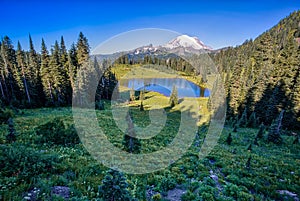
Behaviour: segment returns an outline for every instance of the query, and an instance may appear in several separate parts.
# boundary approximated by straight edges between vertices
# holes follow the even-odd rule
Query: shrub
[[[125,177],[122,173],[115,170],[109,169],[111,170],[108,170],[105,177],[102,182],[103,183],[99,186],[99,190],[100,198],[101,198],[105,201],[116,200],[128,201],[133,200],[128,190],[128,184]]]
[[[205,193],[202,193],[201,197],[202,199],[200,200],[207,201],[214,201],[215,200],[213,195],[209,193],[203,192]]]
[[[226,139],[226,143],[229,145],[231,145],[232,139],[231,133],[229,133],[228,137]]]
[[[188,192],[186,193],[181,196],[181,200],[184,201],[195,201],[196,199],[196,195],[190,191],[186,191]]]
[[[169,176],[168,177],[164,177],[161,182],[159,186],[160,191],[163,192],[167,192],[167,191],[175,188],[176,186],[176,180],[173,178]]]
[[[154,201],[158,201],[162,200],[162,197],[160,193],[158,193],[154,195],[153,194],[152,199]]]
[[[44,173],[48,173],[52,172],[54,166],[58,161],[58,157],[55,155],[43,154],[30,148],[25,147],[15,143],[16,144],[10,145],[0,145],[0,162],[1,176],[8,177],[15,176],[21,179],[29,180],[33,177],[39,174]]]
[[[15,142],[16,140],[16,132],[14,128],[14,125],[13,120],[14,119],[10,118],[8,120],[8,134],[6,136],[6,141],[9,143]]]
[[[37,142],[44,143],[48,143],[52,145],[54,144],[57,145],[65,145],[76,144],[80,142],[80,141],[75,128],[74,125],[69,126],[66,128],[62,119],[58,118],[56,118],[44,124],[37,127],[36,129],[36,133],[39,137]]]
[[[9,109],[5,108],[7,109],[2,110],[4,109],[0,109],[0,124],[7,123],[8,119],[13,117],[14,116],[14,112],[10,109]]]

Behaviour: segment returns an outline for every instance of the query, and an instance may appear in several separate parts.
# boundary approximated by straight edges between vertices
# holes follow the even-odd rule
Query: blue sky
[[[104,41],[118,34],[135,29],[150,28],[156,28],[169,29],[181,33],[196,36],[206,44],[215,49],[226,46],[234,46],[242,43],[247,39],[254,38],[263,32],[275,25],[281,19],[287,16],[292,12],[300,9],[300,0],[263,0],[259,1],[255,0],[249,1],[240,0],[230,1],[202,1],[190,0],[174,1],[165,1],[161,0],[147,1],[143,0],[135,1],[80,1],[76,0],[72,1],[30,1],[0,0],[1,6],[0,16],[2,20],[0,26],[0,36],[9,35],[15,46],[19,39],[24,49],[28,49],[28,34],[30,33],[33,39],[36,49],[39,51],[42,36],[45,40],[48,48],[63,35],[67,44],[68,48],[72,42],[76,42],[79,32],[82,31],[87,37],[92,49]]]

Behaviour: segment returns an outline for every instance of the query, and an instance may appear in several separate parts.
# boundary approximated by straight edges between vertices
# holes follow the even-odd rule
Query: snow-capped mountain
[[[143,46],[129,51],[121,52],[117,52],[113,54],[107,55],[100,55],[99,53],[98,57],[107,59],[108,58],[117,58],[122,55],[127,54],[129,58],[136,59],[136,60],[141,59],[143,59],[145,55],[151,55],[159,57],[168,57],[169,54],[176,55],[194,54],[212,52],[212,48],[206,45],[196,37],[192,37],[187,35],[181,35],[171,40],[167,43],[166,44],[157,46],[153,46],[152,44]]]
[[[207,46],[201,41],[196,37],[191,37],[187,35],[181,35],[168,42],[168,43],[162,46],[168,49],[183,48],[189,50],[189,49],[200,50],[212,50],[212,48],[208,46]]]

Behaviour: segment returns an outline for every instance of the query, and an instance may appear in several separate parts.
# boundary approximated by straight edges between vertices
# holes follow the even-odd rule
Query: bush
[[[168,177],[164,177],[161,182],[159,186],[160,191],[163,192],[167,192],[167,191],[175,188],[176,186],[176,180],[173,178],[169,176]]]
[[[16,132],[14,128],[14,126],[13,119],[11,118],[9,118],[7,122],[8,124],[8,134],[6,136],[6,141],[9,143],[15,142],[16,140]]]
[[[63,120],[58,118],[56,118],[52,120],[42,125],[41,125],[36,128],[36,133],[39,137],[37,141],[40,143],[48,143],[52,145],[54,144],[57,145],[70,145],[79,143],[80,141],[75,128],[74,125],[69,126],[65,127]]]
[[[154,195],[153,194],[152,199],[154,201],[158,201],[162,200],[162,197],[160,193],[158,193]]]
[[[13,117],[14,116],[14,112],[10,109],[9,109],[5,108],[7,109],[2,110],[4,109],[0,109],[0,124],[7,123],[8,119]]]
[[[44,173],[48,173],[52,172],[54,166],[58,161],[58,157],[55,155],[43,154],[33,149],[29,148],[16,144],[10,145],[0,145],[0,168],[2,177],[8,177],[17,176],[20,180],[23,179],[29,181],[33,177],[39,174]]]
[[[184,201],[195,201],[196,199],[196,195],[190,191],[186,191],[188,192],[186,193],[181,196],[181,200]]]
[[[99,187],[99,192],[100,198],[101,198],[106,201],[115,200],[129,201],[133,199],[129,192],[128,188],[128,184],[125,177],[122,173],[111,169],[107,171],[106,175],[102,181],[102,183]]]

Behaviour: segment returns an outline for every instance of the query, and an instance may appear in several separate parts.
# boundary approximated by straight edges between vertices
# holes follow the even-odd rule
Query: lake
[[[147,91],[152,91],[160,93],[168,97],[170,96],[173,86],[174,84],[177,88],[178,92],[178,96],[179,98],[188,97],[209,97],[210,95],[210,90],[206,88],[201,87],[185,79],[181,78],[150,78],[145,79],[139,78],[135,78],[133,79],[125,79],[119,80],[119,84],[122,86],[129,87],[127,88],[132,88],[132,87],[137,91],[145,89]]]

